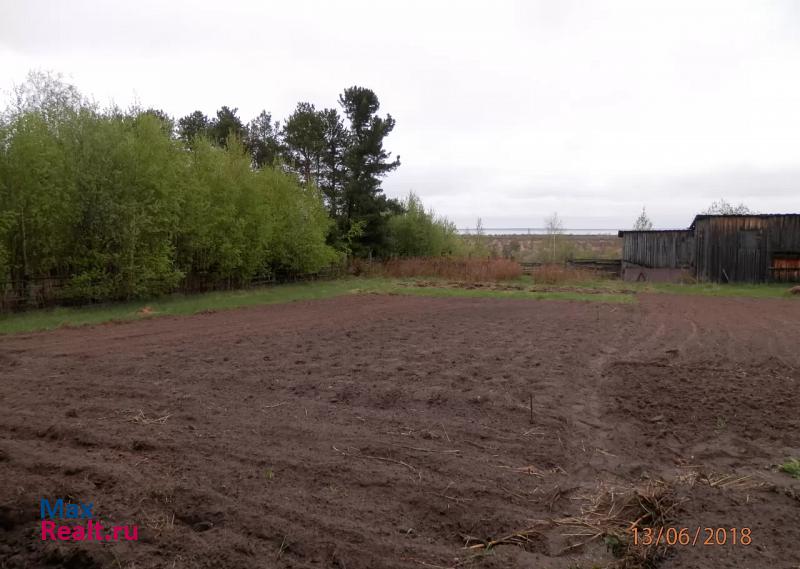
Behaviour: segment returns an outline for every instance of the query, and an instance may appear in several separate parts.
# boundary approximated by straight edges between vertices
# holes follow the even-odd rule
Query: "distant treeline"
[[[34,73],[15,92],[0,120],[0,284],[0,294],[11,287],[24,298],[38,278],[59,278],[67,283],[59,294],[66,300],[91,301],[145,297],[174,290],[182,283],[242,285],[257,277],[281,272],[310,273],[342,261],[346,257],[463,254],[465,247],[453,224],[427,210],[413,193],[403,202],[385,197],[380,180],[401,164],[383,146],[395,123],[390,115],[378,116],[379,103],[374,91],[360,87],[347,88],[338,99],[343,115],[333,108],[320,110],[301,102],[282,126],[264,111],[246,125],[232,108],[222,107],[212,119],[197,111],[177,121],[158,109],[102,109],[82,96],[77,89],[48,74]]]

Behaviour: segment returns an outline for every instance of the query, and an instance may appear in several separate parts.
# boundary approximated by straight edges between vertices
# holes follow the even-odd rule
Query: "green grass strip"
[[[6,334],[48,330],[66,326],[81,326],[113,321],[128,321],[163,316],[189,315],[205,311],[217,311],[252,306],[306,300],[328,298],[358,291],[354,279],[337,280],[283,285],[247,290],[225,291],[191,295],[174,295],[156,299],[114,304],[79,307],[65,307],[37,310],[0,316],[0,334]],[[146,306],[152,312],[148,315],[140,313]]]
[[[389,292],[396,294],[414,296],[425,296],[443,298],[481,298],[504,299],[533,300],[557,300],[614,303],[629,303],[636,302],[635,295],[627,294],[584,293],[565,291],[498,291],[486,289],[443,288],[433,287],[410,287],[396,286]]]
[[[436,297],[579,301],[585,302],[624,303],[636,302],[636,295],[631,293],[644,292],[729,297],[774,298],[790,298],[789,286],[773,284],[750,285],[624,283],[614,280],[602,279],[557,285],[538,285],[527,276],[513,282],[523,286],[525,290],[493,290],[489,288],[461,288],[442,281],[439,287],[436,279],[347,278],[298,284],[289,284],[256,289],[216,292],[192,295],[177,295],[142,301],[81,307],[63,307],[0,315],[0,334],[20,333],[54,329],[66,326],[81,326],[113,321],[127,321],[160,316],[188,315],[206,311],[217,311],[251,306],[335,297],[343,294],[370,293]],[[149,307],[150,315],[141,313],[144,307]]]
[[[694,284],[652,283],[643,287],[648,288],[655,292],[677,294],[685,294],[722,297],[778,298],[791,298],[795,296],[788,291],[793,285],[772,283],[766,284],[716,284],[710,283]]]

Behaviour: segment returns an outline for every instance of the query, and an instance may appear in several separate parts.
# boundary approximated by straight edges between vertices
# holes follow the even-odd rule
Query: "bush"
[[[390,248],[393,255],[404,257],[419,257],[451,255],[457,255],[462,252],[463,245],[454,224],[445,218],[437,216],[431,209],[426,211],[421,201],[412,191],[403,203],[404,213],[390,218],[388,224]]]

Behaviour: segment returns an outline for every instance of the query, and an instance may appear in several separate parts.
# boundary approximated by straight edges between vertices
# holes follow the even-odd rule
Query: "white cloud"
[[[101,102],[112,100],[123,106],[137,100],[180,116],[198,108],[210,114],[221,105],[237,106],[245,119],[265,108],[279,118],[289,114],[297,101],[308,100],[319,106],[334,106],[341,89],[355,83],[373,88],[398,124],[387,145],[404,163],[384,184],[391,196],[413,189],[427,202],[462,225],[471,225],[479,215],[494,225],[540,225],[544,215],[557,209],[569,224],[628,227],[644,203],[657,225],[682,226],[713,199],[743,200],[757,210],[800,211],[800,73],[800,4],[795,2],[701,1],[643,2],[636,1],[442,2],[213,2],[206,0],[175,2],[5,1],[0,22],[0,87],[7,88],[33,67],[60,71]]]

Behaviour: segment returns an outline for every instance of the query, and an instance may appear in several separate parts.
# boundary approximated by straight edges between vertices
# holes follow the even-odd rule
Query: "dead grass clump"
[[[760,487],[766,484],[748,475],[741,476],[736,474],[705,473],[690,466],[690,470],[677,477],[677,481],[691,488],[698,484],[707,484],[713,488],[731,488],[743,490]]]
[[[166,531],[172,531],[175,527],[175,517],[174,513],[160,512],[150,514],[144,516],[142,525],[159,533]]]
[[[383,276],[395,278],[426,277],[448,279],[460,281],[477,282],[511,280],[522,276],[522,267],[515,261],[507,259],[492,259],[433,257],[431,258],[409,258],[393,259],[380,264],[374,262],[369,269],[360,266],[360,274],[365,274],[369,276]]]
[[[578,516],[554,520],[555,525],[578,528],[578,533],[568,533],[570,537],[578,540],[567,549],[577,548],[597,540],[602,540],[617,560],[611,567],[618,569],[650,569],[665,554],[668,546],[665,537],[656,542],[661,529],[670,526],[674,509],[678,504],[670,487],[665,482],[651,483],[644,487],[620,492],[605,490],[596,495],[587,498],[587,504]],[[647,534],[651,536],[650,544],[646,538]],[[636,531],[639,537],[637,544],[635,539]]]
[[[597,273],[590,270],[573,268],[558,264],[549,264],[536,267],[530,273],[535,284],[557,284],[583,282],[591,281],[597,279]]]
[[[565,548],[562,553],[602,540],[615,559],[606,569],[653,569],[655,565],[666,553],[668,546],[664,537],[655,542],[660,530],[669,527],[673,520],[672,512],[678,504],[670,487],[665,482],[653,482],[644,487],[619,491],[605,489],[596,494],[584,497],[586,504],[579,515],[558,519],[533,521],[528,528],[506,534],[498,538],[486,541],[467,536],[465,548],[471,550],[488,551],[500,545],[511,545],[524,547],[541,539],[547,529],[553,527],[566,529],[564,535],[575,542]],[[634,538],[638,530],[638,544]]]
[[[167,420],[171,415],[167,415],[160,417],[147,417],[141,409],[137,414],[131,415],[126,419],[130,422],[143,425],[156,424],[165,424]]]

